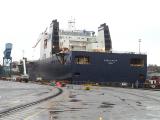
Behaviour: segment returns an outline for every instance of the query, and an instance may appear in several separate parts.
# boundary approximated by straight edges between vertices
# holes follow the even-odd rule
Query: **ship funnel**
[[[68,20],[68,29],[72,31],[75,30],[75,19],[70,19],[72,20]]]

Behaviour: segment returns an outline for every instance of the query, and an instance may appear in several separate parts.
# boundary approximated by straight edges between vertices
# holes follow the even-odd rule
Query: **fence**
[[[104,86],[113,87],[119,87],[134,88],[160,88],[160,85],[158,84],[152,84],[147,82],[143,83],[139,83],[137,82],[133,83],[121,82],[100,82],[96,83],[98,82],[83,81],[72,81],[71,85],[72,84],[79,85],[86,85],[99,86],[106,87]]]

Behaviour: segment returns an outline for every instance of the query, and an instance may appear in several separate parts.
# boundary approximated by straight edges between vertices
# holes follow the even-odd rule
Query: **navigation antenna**
[[[72,19],[68,20],[68,26],[69,30],[72,30],[70,31],[75,30],[75,19],[70,18]]]

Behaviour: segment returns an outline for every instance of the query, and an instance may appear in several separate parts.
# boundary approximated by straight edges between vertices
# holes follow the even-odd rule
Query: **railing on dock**
[[[160,88],[160,85],[156,84],[152,84],[147,82],[143,83],[139,83],[137,82],[133,83],[121,82],[100,82],[96,83],[98,82],[84,81],[72,81],[72,83],[70,84],[77,85],[86,85],[97,86],[106,87],[104,86],[109,87],[115,87],[130,88],[138,88],[151,89],[149,88],[153,89],[157,89]]]

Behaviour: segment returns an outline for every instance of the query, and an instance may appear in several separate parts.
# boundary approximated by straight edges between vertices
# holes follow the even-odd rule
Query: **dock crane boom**
[[[42,39],[43,34],[45,34],[47,30],[47,27],[44,32],[41,33],[37,41],[37,43],[31,48],[36,48],[39,43]]]

